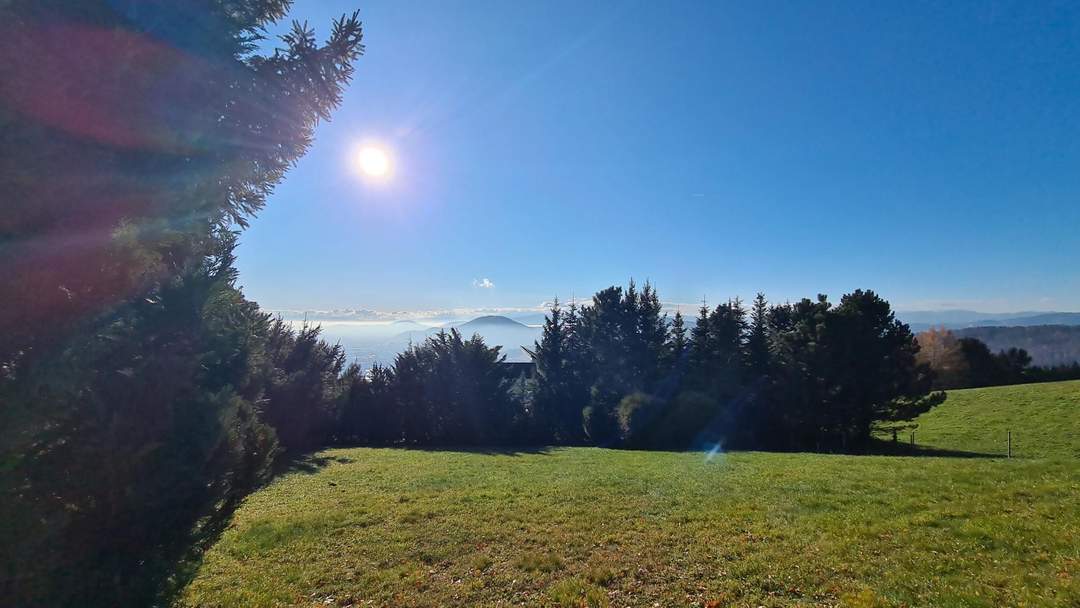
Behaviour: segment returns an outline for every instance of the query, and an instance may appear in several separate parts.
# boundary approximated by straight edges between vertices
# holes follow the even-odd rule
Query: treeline
[[[1039,382],[1080,379],[1080,360],[1069,365],[1039,366],[1032,365],[1032,357],[1025,349],[1012,347],[993,353],[985,343],[974,337],[957,337],[951,330],[941,328],[924,331],[918,334],[917,339],[920,345],[919,360],[934,370],[934,389],[969,388]]]
[[[934,406],[942,397],[930,394],[930,372],[914,360],[918,347],[908,327],[895,319],[888,303],[870,291],[856,290],[832,305],[825,296],[770,306],[760,293],[748,309],[737,298],[710,309],[703,305],[690,328],[679,312],[668,323],[655,290],[647,284],[639,294],[632,282],[626,289],[612,287],[600,292],[579,310],[572,306],[564,317],[553,309],[536,350],[537,374],[536,416],[551,420],[568,441],[674,448],[724,446],[776,449],[864,450],[877,428],[905,421]]]
[[[748,309],[738,299],[700,310],[691,327],[679,312],[672,317],[663,312],[658,294],[648,283],[639,291],[632,281],[628,287],[611,287],[597,293],[587,305],[552,308],[532,353],[537,375],[532,379],[510,377],[496,348],[487,348],[477,336],[465,341],[456,331],[437,335],[399,355],[393,365],[362,373],[354,368],[346,373],[350,385],[337,423],[325,440],[404,445],[523,443],[671,448],[736,447],[790,450],[865,450],[877,429],[907,421],[941,401],[942,395],[931,395],[931,369],[917,361],[918,344],[906,325],[895,319],[888,303],[872,292],[859,290],[844,296],[835,307],[825,297],[771,306],[760,294]]]

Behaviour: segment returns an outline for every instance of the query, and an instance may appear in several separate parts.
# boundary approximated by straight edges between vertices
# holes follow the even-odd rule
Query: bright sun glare
[[[389,155],[384,149],[373,146],[363,146],[357,151],[356,162],[358,167],[362,174],[369,177],[378,178],[386,177],[390,173],[391,167],[391,160]]]

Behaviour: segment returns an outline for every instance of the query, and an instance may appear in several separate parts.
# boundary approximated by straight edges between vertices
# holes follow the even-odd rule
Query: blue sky
[[[239,266],[245,293],[269,309],[359,307],[385,310],[532,306],[557,296],[584,295],[627,278],[652,279],[666,301],[690,303],[764,291],[774,301],[872,287],[903,309],[1080,310],[1080,3],[1017,3],[713,2],[386,2],[298,1],[292,14],[326,34],[332,17],[360,8],[367,48],[342,106],[240,241]],[[359,141],[379,141],[394,157],[394,175],[380,184],[362,180],[348,162]]]

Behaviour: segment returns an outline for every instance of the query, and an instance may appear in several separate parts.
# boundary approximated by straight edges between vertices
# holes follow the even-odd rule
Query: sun
[[[385,149],[375,146],[366,145],[359,148],[355,158],[356,166],[363,175],[373,178],[386,178],[390,173],[392,168],[392,164],[390,156]]]

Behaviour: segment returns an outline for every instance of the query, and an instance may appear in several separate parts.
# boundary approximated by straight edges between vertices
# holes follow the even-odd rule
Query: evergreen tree
[[[1013,347],[998,353],[997,357],[1001,371],[1001,376],[998,380],[999,383],[1008,384],[1014,384],[1023,382],[1025,371],[1030,365],[1032,361],[1032,357],[1025,349]]]
[[[432,444],[436,435],[437,419],[430,409],[429,393],[430,389],[427,379],[431,376],[433,367],[434,349],[425,348],[425,343],[410,344],[408,348],[396,356],[392,367],[393,373],[393,389],[401,420],[401,442],[408,444]]]
[[[770,383],[769,416],[774,426],[773,440],[785,448],[845,450],[861,449],[868,443],[875,428],[907,421],[939,402],[942,396],[929,394],[931,375],[928,367],[915,361],[918,345],[908,327],[895,319],[887,303],[872,292],[859,290],[843,297],[839,306],[833,308],[823,294],[815,301],[805,299],[793,305],[773,308],[769,317],[774,334],[775,380]]]
[[[662,305],[655,289],[650,283],[646,282],[639,298],[636,312],[637,328],[641,347],[639,366],[644,382],[644,388],[651,390],[664,375],[666,363],[670,358],[667,351],[668,331],[667,314],[662,312]]]
[[[266,351],[270,321],[236,289],[231,249],[235,235],[310,144],[316,122],[329,118],[361,50],[361,26],[355,15],[336,21],[326,45],[319,46],[311,29],[297,25],[274,54],[259,54],[257,45],[267,25],[283,17],[289,3],[272,0],[155,3],[152,11],[135,2],[14,0],[0,5],[0,19],[11,31],[0,42],[0,147],[20,153],[0,155],[6,206],[0,241],[4,245],[5,279],[0,284],[0,463],[0,514],[12,535],[0,540],[0,572],[8,574],[0,594],[13,605],[149,605],[172,564],[187,549],[196,521],[208,531],[245,492],[260,481],[277,449],[273,431],[257,419],[278,362]]]
[[[584,419],[584,410],[588,406],[593,368],[586,342],[583,337],[584,331],[581,322],[580,306],[573,300],[567,310],[563,326],[564,336],[563,344],[565,355],[565,370],[566,392],[564,401],[560,405],[560,422],[559,427],[563,432],[562,442],[570,444],[583,443],[586,439]]]
[[[718,306],[710,313],[708,327],[709,331],[710,355],[712,359],[715,371],[723,370],[724,374],[731,374],[741,370],[744,348],[744,337],[746,330],[745,312],[740,300],[736,298]]]
[[[644,341],[641,329],[642,298],[637,289],[635,281],[631,278],[626,289],[622,291],[621,302],[621,309],[617,318],[617,346],[621,351],[620,356],[624,362],[624,371],[626,376],[644,381],[648,365],[647,347]]]
[[[832,305],[823,294],[815,301],[805,298],[796,303],[775,307],[771,310],[770,323],[774,332],[773,340],[776,353],[774,371],[776,380],[767,402],[773,432],[766,436],[767,446],[788,449],[821,449],[822,403],[827,393],[825,366],[822,352],[821,333]]]
[[[822,344],[826,351],[826,378],[827,394],[822,395],[823,427],[820,431],[827,438],[823,441],[844,450],[859,448],[869,442],[873,431],[878,425],[908,421],[941,401],[942,396],[927,397],[933,376],[928,366],[917,362],[918,344],[908,326],[897,320],[888,303],[871,291],[857,290],[843,296],[838,306],[828,314],[822,335]]]
[[[534,343],[534,348],[529,353],[536,367],[536,391],[532,416],[535,426],[544,430],[537,435],[547,440],[557,441],[562,434],[560,427],[567,422],[561,417],[559,411],[566,397],[568,380],[568,363],[565,345],[567,333],[560,304],[557,297],[545,318],[540,340]]]
[[[311,143],[315,123],[328,119],[361,51],[361,26],[355,16],[337,21],[325,46],[317,46],[313,30],[299,24],[283,38],[284,47],[268,56],[255,52],[265,26],[284,17],[289,3],[271,0],[161,3],[152,10],[139,10],[139,2],[13,0],[0,6],[0,20],[13,28],[0,42],[0,54],[11,59],[0,66],[0,114],[3,149],[21,151],[0,157],[7,206],[1,236],[5,240],[6,279],[0,283],[0,365],[12,374],[50,352],[49,346],[87,328],[86,324],[136,298],[152,298],[162,286],[209,251],[215,227],[246,226],[247,219],[261,208],[268,194]]]
[[[247,491],[265,479],[278,448],[273,430],[257,419],[267,376],[274,372],[264,347],[269,320],[235,290],[231,256],[227,249],[167,284],[152,300],[133,301],[113,312],[107,323],[88,335],[66,339],[64,351],[36,361],[15,383],[4,386],[4,461],[11,464],[0,475],[6,500],[0,501],[0,518],[7,523],[0,547],[0,571],[14,575],[5,578],[3,595],[15,605],[147,605],[195,538],[189,535],[198,520],[213,530]]]
[[[713,347],[710,340],[711,332],[709,324],[710,316],[708,307],[703,303],[701,307],[694,327],[691,331],[689,362],[692,377],[696,383],[702,384],[708,373],[708,369],[711,364]]]
[[[572,304],[564,314],[557,298],[546,317],[540,341],[536,342],[530,354],[536,366],[536,388],[533,417],[534,427],[533,438],[540,441],[573,444],[582,441],[582,411],[586,404],[587,393],[583,388],[580,366],[586,361],[580,352],[581,346],[576,333],[578,321],[577,305]]]
[[[672,321],[666,345],[667,362],[665,367],[669,370],[675,370],[677,367],[682,366],[688,353],[689,341],[685,325],[685,321],[680,311],[676,311]]]
[[[636,325],[628,310],[627,300],[621,287],[612,286],[598,292],[593,296],[591,305],[582,308],[578,326],[587,356],[580,362],[589,382],[589,402],[583,414],[585,428],[591,441],[603,445],[613,443],[618,436],[617,415],[617,405],[623,397],[635,391],[641,379],[631,366],[632,351],[629,346],[636,342]]]
[[[359,365],[354,363],[346,368],[341,379],[344,395],[339,417],[333,429],[333,438],[336,442],[351,444],[379,444],[380,440],[374,424],[379,411],[375,407],[374,391],[368,376]]]
[[[751,378],[760,378],[768,373],[770,356],[769,349],[768,305],[764,294],[758,293],[751,308],[749,330],[746,338],[747,366]]]
[[[502,364],[505,360],[498,347],[487,347],[478,334],[465,341],[455,328],[448,332],[442,331],[396,356],[393,375],[400,405],[407,406],[404,439],[411,443],[449,445],[505,444],[516,439],[511,433],[520,412],[510,398],[509,391],[512,382]]]
[[[274,428],[283,447],[293,452],[305,451],[324,444],[333,436],[335,423],[339,420],[344,384],[339,379],[345,367],[345,352],[339,344],[331,345],[321,340],[319,327],[305,324],[297,331],[278,318],[270,329],[267,350],[274,372],[266,386],[261,413],[262,419]]]
[[[371,413],[366,418],[368,428],[367,433],[373,443],[392,445],[402,443],[404,436],[404,427],[405,423],[402,404],[398,400],[395,393],[395,376],[393,367],[377,364],[372,366],[367,375],[367,383],[371,404],[367,410]]]

